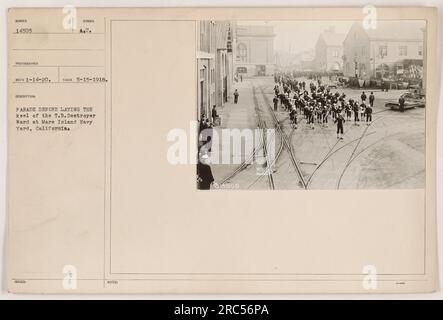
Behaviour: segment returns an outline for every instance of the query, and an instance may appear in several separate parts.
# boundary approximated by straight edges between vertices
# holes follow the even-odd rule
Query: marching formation
[[[306,82],[297,80],[292,74],[284,73],[274,74],[274,79],[275,83],[274,90],[275,95],[273,99],[274,109],[276,111],[279,104],[289,113],[291,123],[296,130],[300,122],[300,117],[303,116],[310,128],[315,129],[315,125],[326,127],[332,122],[337,125],[337,139],[343,139],[343,125],[345,121],[353,121],[355,125],[359,126],[361,122],[365,122],[369,126],[372,121],[372,114],[375,97],[372,91],[368,97],[363,90],[360,101],[352,99],[346,99],[346,94],[337,92],[333,93],[329,88],[322,84],[321,80],[316,81],[317,85],[313,82],[309,82],[309,92],[306,87]]]

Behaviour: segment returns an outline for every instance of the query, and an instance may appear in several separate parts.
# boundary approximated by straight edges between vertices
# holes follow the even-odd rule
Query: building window
[[[379,54],[380,58],[382,58],[386,56],[387,56],[387,46],[379,46]]]
[[[335,57],[339,57],[339,51],[336,49],[335,48],[332,52],[332,56]]]
[[[397,64],[396,67],[396,71],[397,75],[403,75],[404,73],[404,71],[403,64]]]
[[[358,67],[358,70],[359,76],[366,76],[366,65],[364,63],[360,63]]]
[[[418,54],[419,56],[423,56],[423,48],[424,47],[420,46],[418,48]]]
[[[399,56],[407,56],[407,46],[399,46]]]
[[[340,64],[338,62],[334,62],[332,65],[331,69],[332,71],[336,71],[336,72],[340,71]]]
[[[237,60],[241,62],[247,62],[247,48],[245,44],[243,43],[239,43],[237,49]]]
[[[390,71],[389,66],[385,64],[380,64],[380,65],[376,67],[376,77],[380,79],[385,77],[385,76],[389,75]]]

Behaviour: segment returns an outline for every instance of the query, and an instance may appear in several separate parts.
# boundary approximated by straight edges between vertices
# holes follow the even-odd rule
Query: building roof
[[[417,40],[422,41],[424,36],[423,33],[423,29],[426,26],[425,21],[383,21],[377,20],[377,29],[364,29],[371,40],[395,40],[399,41],[404,40]],[[361,27],[363,25],[360,23]]]
[[[327,46],[342,46],[346,36],[346,34],[337,33],[329,31],[326,31],[321,34],[321,35]]]

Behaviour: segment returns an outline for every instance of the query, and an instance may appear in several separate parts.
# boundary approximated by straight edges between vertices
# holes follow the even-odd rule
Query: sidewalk
[[[257,127],[257,118],[254,105],[251,80],[245,79],[241,82],[235,83],[233,90],[237,89],[239,94],[238,104],[234,104],[233,96],[230,97],[230,101],[226,103],[222,109],[218,110],[221,118],[221,125],[214,128],[220,138],[219,153],[219,159],[225,158],[225,156],[230,159],[230,164],[212,164],[213,175],[218,182],[230,174],[240,164],[233,164],[233,158],[239,156],[243,159],[245,155],[236,153],[232,150],[232,144],[230,148],[221,141],[223,129],[237,129],[241,130],[247,128],[252,129]]]
[[[245,128],[254,128],[256,125],[256,117],[254,107],[253,99],[251,82],[245,78],[243,82],[239,82],[234,85],[234,90],[237,89],[239,94],[238,104],[234,104],[234,100],[233,96],[230,97],[230,101],[225,104],[220,114],[221,118],[221,124],[219,128],[236,128],[240,129]]]

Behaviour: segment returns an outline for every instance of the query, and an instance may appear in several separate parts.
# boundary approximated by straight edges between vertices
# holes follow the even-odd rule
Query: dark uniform
[[[237,104],[238,100],[239,94],[237,90],[235,90],[234,95],[234,103]]]
[[[208,164],[204,164],[200,162],[197,165],[197,172],[198,180],[197,178],[198,184],[198,189],[205,190],[209,190],[210,188],[211,183],[214,181],[214,177],[213,177],[211,168]]]
[[[276,85],[274,89],[275,95],[278,96],[279,94],[279,87]]]
[[[328,126],[328,117],[329,107],[326,105],[325,105],[322,110],[322,112],[323,126],[329,127]]]
[[[399,100],[399,107],[401,112],[404,112],[405,100],[403,97],[400,97]]]
[[[371,107],[373,107],[374,102],[375,98],[374,93],[373,95],[372,91],[369,97],[369,102]]]
[[[365,102],[367,97],[364,91],[361,96],[362,103],[363,102]]]
[[[273,99],[274,107],[274,111],[277,111],[278,103],[279,100],[276,95]]]
[[[343,136],[343,123],[346,121],[340,113],[338,113],[334,122],[337,124],[337,138],[339,138],[339,134],[342,134]],[[343,139],[342,137],[341,139]]]
[[[214,126],[216,121],[216,120],[218,116],[215,106],[214,106],[212,110],[212,114],[211,114],[213,121]]]
[[[347,118],[347,120],[351,120],[352,112],[351,106],[349,103],[345,105],[346,114]]]
[[[354,122],[356,125],[358,121],[359,123],[359,108],[358,103],[354,102],[353,108],[354,114]]]
[[[366,118],[366,122],[368,123],[372,122],[372,108],[371,106],[367,106],[365,110]]]
[[[310,124],[312,129],[314,129],[314,107],[312,106],[310,107],[308,107],[307,112],[307,121],[308,119],[307,123]]]
[[[290,113],[290,119],[295,128],[297,128],[297,112],[295,108],[293,108]]]

